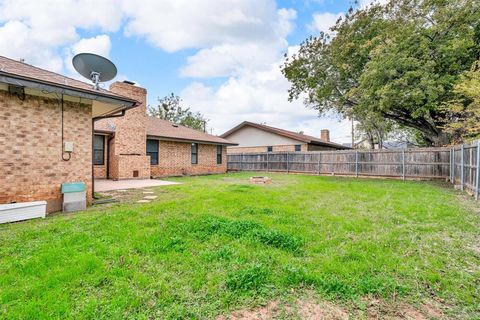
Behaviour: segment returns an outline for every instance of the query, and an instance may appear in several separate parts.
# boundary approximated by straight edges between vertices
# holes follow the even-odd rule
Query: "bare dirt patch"
[[[216,320],[256,320],[279,319],[297,319],[314,320],[318,319],[331,320],[364,319],[385,319],[398,320],[402,319],[413,320],[445,319],[447,318],[443,312],[435,302],[423,304],[417,308],[411,305],[403,303],[391,302],[391,303],[378,299],[365,299],[366,308],[362,310],[353,308],[353,310],[327,301],[316,301],[311,298],[303,298],[291,303],[281,303],[277,301],[270,301],[266,305],[252,309],[243,309],[235,311],[228,315],[219,316]]]
[[[271,301],[266,305],[258,308],[247,310],[249,309],[244,309],[235,311],[231,314],[227,316],[221,316],[216,319],[218,320],[241,320],[239,319],[246,320],[256,320],[273,319],[278,316],[279,310],[277,301]]]
[[[421,305],[417,308],[411,305],[405,303],[387,302],[383,300],[375,299],[368,300],[365,317],[368,319],[402,319],[417,320],[438,319],[442,319],[446,318],[439,306],[434,303],[426,303]]]
[[[272,301],[261,307],[253,309],[246,309],[235,311],[229,315],[217,317],[217,320],[255,320],[278,319],[301,319],[314,320],[318,319],[333,320],[340,320],[349,319],[348,313],[341,308],[325,301],[319,302],[318,303],[311,300],[297,300],[293,303],[286,303],[282,304],[277,301]]]
[[[349,319],[349,316],[347,312],[341,308],[332,304],[332,303],[324,301],[325,302],[318,303],[311,301],[305,301],[297,300],[296,305],[298,309],[298,316],[302,319],[319,319],[338,320]]]

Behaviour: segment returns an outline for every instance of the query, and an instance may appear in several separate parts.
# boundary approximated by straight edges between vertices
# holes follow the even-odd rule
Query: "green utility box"
[[[61,187],[61,191],[63,195],[63,212],[69,212],[85,210],[86,208],[86,190],[85,183],[81,182],[73,182],[69,183],[63,183]]]

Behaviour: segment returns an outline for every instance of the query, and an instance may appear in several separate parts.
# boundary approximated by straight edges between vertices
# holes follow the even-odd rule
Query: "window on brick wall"
[[[94,135],[93,150],[93,161],[94,165],[104,165],[104,154],[105,140],[103,135]]]
[[[159,140],[147,139],[146,154],[150,156],[150,161],[151,165],[156,165],[158,164],[159,144]]]
[[[198,164],[198,144],[196,143],[192,143],[191,148],[191,163],[194,164]]]
[[[295,152],[300,152],[301,150],[301,145],[298,144],[294,146],[295,148]]]
[[[219,145],[217,145],[217,164],[222,164],[222,156],[223,146]]]
[[[267,146],[267,152],[272,152],[273,150],[273,146]]]

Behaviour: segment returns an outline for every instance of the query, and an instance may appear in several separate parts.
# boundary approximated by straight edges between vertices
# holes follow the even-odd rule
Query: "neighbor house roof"
[[[167,140],[191,142],[198,142],[210,144],[233,145],[238,145],[225,139],[196,130],[181,125],[177,125],[169,121],[150,116],[147,117],[146,130],[147,136],[166,139]],[[105,122],[95,122],[95,132],[114,133],[116,129]]]
[[[115,102],[121,104],[134,105],[138,101],[103,89],[95,90],[93,85],[33,66],[26,63],[0,56],[0,82],[34,88],[41,90],[52,91],[47,89],[46,85],[52,88],[60,89],[59,93],[63,93],[68,94],[74,92],[83,93],[86,98],[93,99],[97,99],[102,96],[106,102]]]
[[[339,144],[332,142],[326,141],[316,137],[282,129],[256,123],[245,121],[235,127],[219,136],[225,138],[244,127],[249,126],[272,133],[306,143],[311,144],[332,147],[339,149],[350,149],[349,147]]]

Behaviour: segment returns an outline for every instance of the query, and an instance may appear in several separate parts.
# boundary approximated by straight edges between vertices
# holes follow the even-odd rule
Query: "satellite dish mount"
[[[91,77],[90,77],[94,85],[94,89],[96,90],[99,90],[99,83],[100,73],[98,72],[92,71],[91,73]]]
[[[100,82],[103,82],[111,80],[115,77],[117,73],[117,69],[115,65],[108,59],[98,55],[90,53],[81,53],[74,56],[72,60],[72,63],[76,71],[86,78],[89,79],[93,82],[93,88],[98,91]]]

